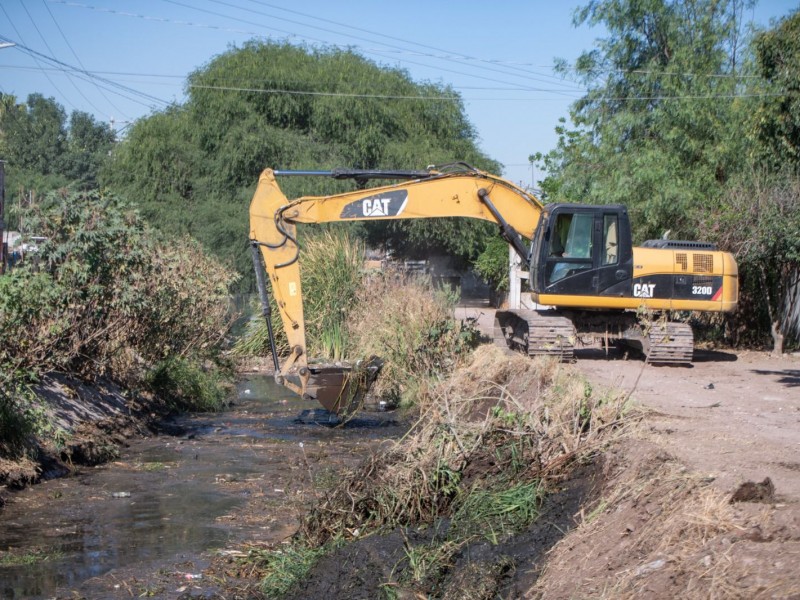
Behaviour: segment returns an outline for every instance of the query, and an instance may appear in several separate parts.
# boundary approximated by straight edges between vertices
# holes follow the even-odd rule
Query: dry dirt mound
[[[549,555],[544,573],[525,596],[534,598],[797,598],[800,594],[800,539],[796,517],[790,512],[780,510],[780,505],[732,501],[732,496],[715,489],[709,480],[691,472],[655,444],[639,440],[628,440],[615,446],[603,456],[605,485],[599,490],[599,496],[576,515],[579,525],[555,546]]]

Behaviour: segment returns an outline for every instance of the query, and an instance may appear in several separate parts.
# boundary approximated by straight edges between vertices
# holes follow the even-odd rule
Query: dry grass
[[[569,462],[599,447],[623,421],[624,403],[619,396],[596,394],[570,366],[508,354],[493,346],[484,346],[475,351],[471,362],[457,371],[447,380],[429,389],[419,402],[420,418],[403,439],[366,462],[347,478],[314,509],[304,522],[302,532],[315,546],[337,537],[352,538],[377,529],[431,522],[441,516],[452,515],[467,495],[479,489],[544,480],[561,472]]]
[[[477,339],[477,332],[454,318],[453,314],[456,298],[446,292],[433,287],[430,278],[411,276],[396,272],[376,273],[368,278],[357,297],[357,309],[351,312],[346,328],[351,350],[361,357],[376,355],[385,360],[381,375],[373,388],[374,394],[391,403],[413,404],[423,395],[430,380],[445,376],[453,370]]]
[[[528,595],[533,598],[563,597],[567,596],[616,599],[652,598],[792,598],[800,592],[800,581],[796,574],[800,561],[800,548],[777,539],[782,528],[771,524],[773,509],[759,505],[731,505],[729,495],[714,488],[709,481],[690,471],[651,444],[629,439],[614,449],[606,459],[607,488],[593,511],[587,510],[580,525],[553,548],[546,569]]]

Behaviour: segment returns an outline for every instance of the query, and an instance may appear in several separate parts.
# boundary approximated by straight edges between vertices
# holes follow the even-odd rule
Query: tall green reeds
[[[365,253],[364,243],[343,231],[324,230],[308,237],[302,241],[301,256],[301,276],[306,324],[306,340],[309,356],[326,360],[340,360],[348,357],[349,350],[346,322],[356,304],[356,297],[363,282],[363,269]],[[266,324],[260,314],[251,320],[245,333],[235,345],[234,353],[239,356],[267,356],[270,350]],[[279,354],[288,351],[286,339],[274,300],[271,296],[273,323]]]

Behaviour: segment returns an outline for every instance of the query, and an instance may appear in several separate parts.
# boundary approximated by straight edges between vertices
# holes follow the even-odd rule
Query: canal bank
[[[56,478],[19,491],[5,492],[6,504],[0,513],[0,596],[9,598],[94,597],[119,598],[144,595],[171,598],[196,590],[211,593],[218,583],[201,574],[218,552],[237,553],[242,543],[279,543],[294,533],[301,513],[339,479],[341,471],[358,463],[384,440],[398,437],[405,430],[390,413],[364,413],[341,429],[314,423],[315,406],[290,397],[267,376],[251,376],[237,384],[236,399],[230,409],[220,413],[183,415],[158,422],[158,432],[139,431],[144,437],[128,438],[117,458],[107,464],[73,469],[68,477]]]

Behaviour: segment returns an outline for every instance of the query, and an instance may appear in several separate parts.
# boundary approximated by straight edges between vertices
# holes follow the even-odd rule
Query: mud
[[[0,512],[0,598],[126,598],[142,596],[173,598],[192,593],[211,594],[223,585],[201,574],[220,550],[241,548],[242,543],[278,543],[295,532],[298,515],[325,489],[336,483],[338,470],[354,465],[382,441],[400,435],[404,428],[388,413],[365,413],[339,429],[319,422],[315,405],[292,399],[268,377],[254,377],[238,385],[238,399],[232,409],[220,414],[188,415],[163,423],[164,433],[133,441],[126,448],[108,443],[120,457],[102,466],[76,469],[71,476],[55,479],[6,495],[6,504]],[[106,442],[87,439],[81,447],[89,459]],[[304,410],[306,417],[301,423],[296,417]]]

